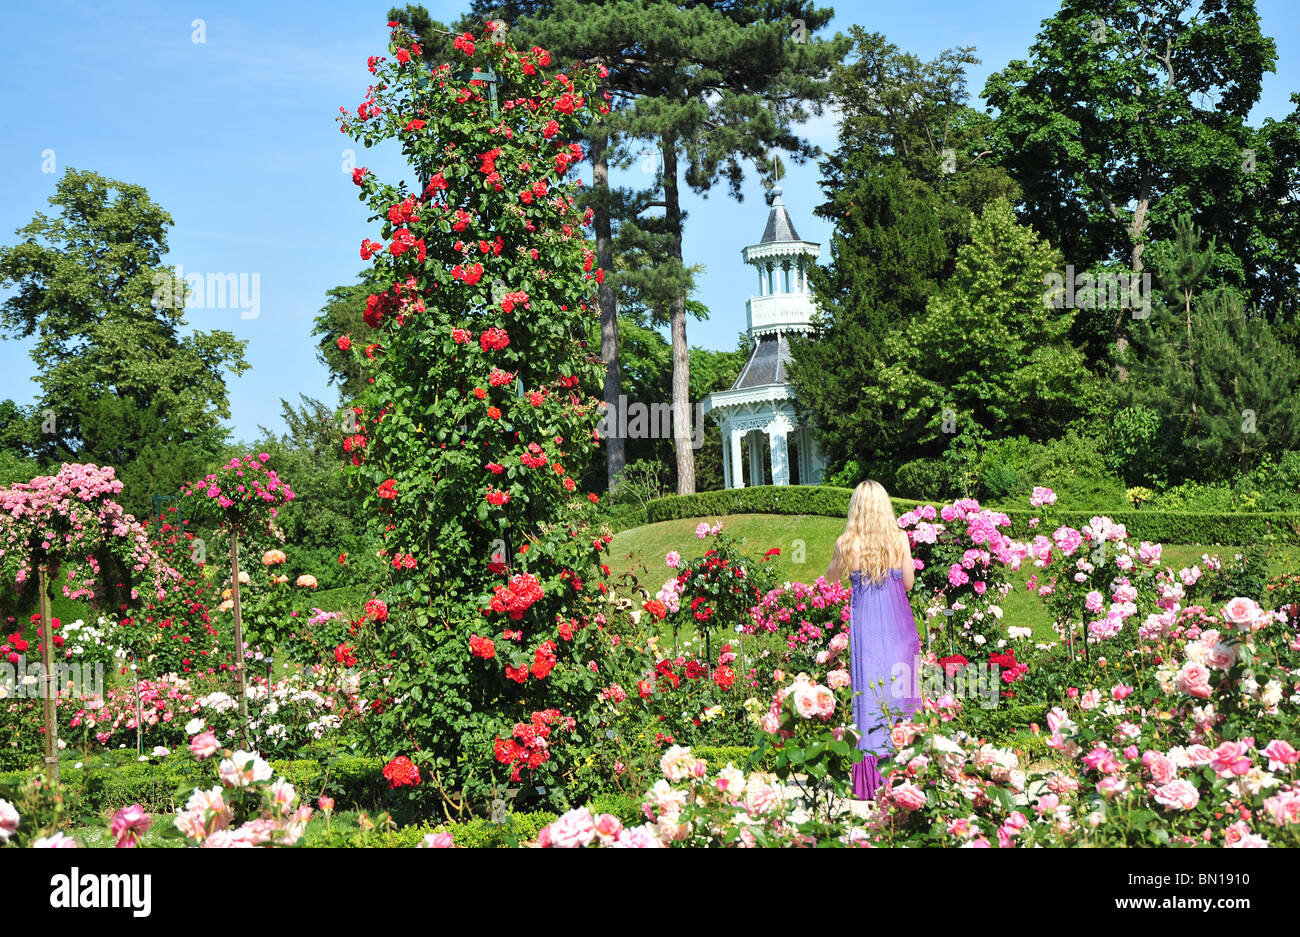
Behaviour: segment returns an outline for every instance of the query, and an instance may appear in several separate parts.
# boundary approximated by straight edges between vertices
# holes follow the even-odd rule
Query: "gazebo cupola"
[[[759,242],[742,249],[743,260],[757,270],[759,290],[746,300],[747,330],[753,351],[731,390],[713,393],[703,402],[703,412],[712,415],[722,428],[725,487],[741,487],[766,483],[770,473],[771,484],[819,484],[825,467],[809,427],[799,425],[794,408],[794,395],[787,378],[791,335],[810,335],[816,308],[808,286],[808,271],[820,253],[820,245],[799,239],[778,188],[773,189],[766,227]]]

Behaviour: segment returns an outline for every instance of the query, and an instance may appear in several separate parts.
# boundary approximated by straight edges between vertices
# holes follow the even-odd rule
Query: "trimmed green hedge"
[[[1125,525],[1133,539],[1164,543],[1198,543],[1242,546],[1254,543],[1271,534],[1281,543],[1300,544],[1300,513],[1272,512],[1221,514],[1135,510],[1109,512],[1114,521]],[[684,518],[752,513],[846,517],[851,489],[826,486],[761,486],[667,497],[649,502],[646,520],[651,523]],[[1023,537],[1030,533],[1029,520],[1042,513],[1028,508],[997,509],[1011,518],[1013,535]],[[1077,528],[1090,522],[1096,511],[1053,511],[1053,519]],[[895,510],[901,513],[925,502],[892,498]]]
[[[166,812],[175,808],[177,790],[197,784],[209,786],[216,783],[215,770],[209,765],[199,764],[186,754],[184,758],[172,758],[157,763],[133,762],[119,766],[93,765],[80,769],[61,765],[61,779],[70,808],[83,814],[105,814],[137,802],[150,812]],[[382,774],[384,759],[344,755],[329,765],[303,760],[270,762],[274,772],[292,783],[305,800],[313,802],[323,793],[333,797],[341,810],[353,807],[373,808],[384,803],[389,788]],[[20,785],[40,771],[30,771],[0,774],[0,785]]]

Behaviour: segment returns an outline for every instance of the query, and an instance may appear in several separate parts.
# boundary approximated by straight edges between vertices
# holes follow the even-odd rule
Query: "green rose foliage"
[[[370,60],[375,81],[356,113],[343,112],[342,129],[367,147],[395,139],[422,182],[418,190],[382,182],[363,166],[352,177],[374,215],[361,251],[387,288],[366,298],[366,336],[338,336],[336,346],[353,355],[363,377],[361,394],[343,414],[343,445],[353,482],[364,492],[363,510],[383,537],[388,576],[358,635],[358,657],[382,682],[368,688],[375,714],[369,741],[386,757],[406,755],[427,772],[412,794],[435,788],[455,804],[484,808],[503,789],[553,788],[590,743],[599,660],[609,644],[591,602],[607,537],[591,529],[594,506],[574,482],[593,455],[603,365],[584,340],[598,314],[592,298],[601,275],[583,230],[592,215],[575,212],[571,166],[581,158],[582,129],[605,104],[592,100],[597,76],[584,68],[548,74],[549,54],[467,36],[456,40],[458,63],[425,69],[415,39],[399,27],[393,30],[389,58]],[[548,709],[563,715],[547,728],[546,758],[502,761],[500,741],[520,739],[514,728]],[[470,70],[490,67],[500,79],[497,104]],[[492,640],[493,652],[470,653],[470,637]]]

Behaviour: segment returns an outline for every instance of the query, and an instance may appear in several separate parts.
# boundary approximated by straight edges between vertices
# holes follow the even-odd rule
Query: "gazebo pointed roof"
[[[790,241],[800,241],[783,201],[783,190],[779,187],[775,187],[772,191],[772,202],[764,233],[759,243],[766,243]]]

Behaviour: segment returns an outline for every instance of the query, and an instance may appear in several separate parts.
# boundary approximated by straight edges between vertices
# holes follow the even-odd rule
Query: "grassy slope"
[[[829,563],[835,538],[843,531],[843,519],[820,516],[762,515],[731,515],[669,521],[625,530],[617,534],[611,546],[609,565],[615,577],[630,571],[653,594],[670,575],[662,560],[666,552],[676,549],[688,559],[699,553],[694,532],[700,521],[722,522],[724,532],[731,535],[750,556],[760,556],[772,547],[781,548],[781,556],[772,560],[782,576],[792,580],[812,581],[824,573]],[[1003,603],[1007,621],[1033,627],[1039,640],[1055,639],[1040,599],[1023,589],[1033,567],[1027,567],[1011,578],[1015,587]],[[1233,547],[1194,545],[1165,545],[1162,562],[1176,569],[1196,563],[1204,553],[1231,554]],[[1275,560],[1271,573],[1300,569],[1300,550],[1291,547]]]

